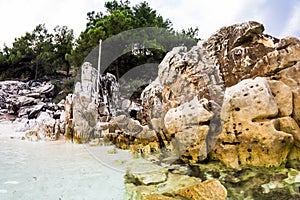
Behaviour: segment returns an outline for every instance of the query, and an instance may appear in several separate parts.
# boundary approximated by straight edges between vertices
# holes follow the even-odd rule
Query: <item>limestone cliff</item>
[[[252,21],[221,28],[207,40],[198,42],[198,44],[190,49],[183,47],[177,47],[168,53],[158,67],[158,78],[145,88],[141,95],[143,109],[136,115],[138,120],[131,119],[125,116],[119,116],[110,120],[108,124],[97,124],[94,116],[102,112],[97,111],[92,101],[84,96],[83,85],[76,95],[81,97],[76,100],[82,102],[77,109],[75,104],[73,112],[75,128],[75,134],[81,141],[95,137],[84,133],[89,132],[92,123],[93,130],[97,129],[121,148],[141,153],[158,152],[168,152],[185,162],[193,164],[205,161],[218,160],[230,167],[237,168],[249,166],[260,166],[264,167],[279,166],[293,160],[299,160],[300,136],[300,42],[297,38],[291,37],[280,39],[264,34],[264,25]],[[83,119],[87,113],[91,113],[92,119]],[[82,104],[86,105],[87,110],[83,109]]]
[[[300,42],[297,38],[289,37],[278,39],[263,33],[264,29],[263,25],[256,22],[248,22],[222,28],[205,41],[200,41],[198,45],[189,50],[184,47],[179,47],[168,53],[159,66],[159,76],[157,80],[146,88],[142,95],[144,109],[143,120],[149,124],[157,130],[161,130],[165,136],[166,141],[162,144],[178,152],[181,159],[191,163],[198,162],[207,158],[207,153],[211,152],[210,157],[221,161],[228,166],[238,168],[242,166],[278,166],[286,162],[292,149],[298,151],[299,127],[300,123],[299,118],[300,74],[299,70],[300,52]],[[205,117],[207,111],[211,114],[210,118]]]
[[[275,197],[294,199],[299,199],[299,174],[295,169],[300,169],[300,41],[292,36],[280,39],[264,34],[264,26],[256,22],[247,22],[222,28],[206,40],[189,49],[185,47],[177,47],[168,53],[158,67],[158,77],[144,89],[141,95],[141,105],[135,102],[136,119],[122,113],[122,115],[113,116],[107,106],[98,102],[109,102],[103,100],[103,94],[96,92],[93,74],[97,74],[88,63],[83,64],[88,73],[81,77],[81,81],[77,86],[74,96],[66,100],[66,135],[71,135],[74,142],[87,142],[93,139],[92,145],[98,145],[101,137],[109,140],[122,149],[129,149],[134,153],[148,158],[153,166],[149,168],[147,164],[133,165],[126,173],[126,186],[131,199],[221,199],[229,198],[240,199],[269,199]],[[111,84],[104,84],[103,89],[108,91]],[[197,176],[198,178],[185,176]]]

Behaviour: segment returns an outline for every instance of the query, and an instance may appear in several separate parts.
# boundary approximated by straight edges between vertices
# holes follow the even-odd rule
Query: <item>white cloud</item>
[[[259,14],[262,10],[258,8],[267,0],[242,0],[244,1],[236,0],[211,0],[207,1],[191,0],[163,0],[165,1],[148,0],[151,6],[157,10],[163,17],[168,17],[173,23],[175,29],[179,30],[198,26],[200,34],[198,35],[202,38],[206,38],[208,37],[223,26],[250,20],[256,20],[260,21],[261,18]],[[139,2],[136,0],[132,2]]]
[[[20,30],[24,31],[25,30],[29,31],[28,29],[33,27],[33,22],[35,18],[34,13],[35,12],[25,12],[30,10],[32,5],[32,0],[26,1],[19,2],[15,0],[11,0],[9,1],[5,1],[1,5],[0,20],[1,18],[0,45],[1,45],[5,42],[10,43],[12,42],[14,38],[19,36],[21,34]]]
[[[66,25],[70,28],[74,29],[77,36],[78,36],[80,32],[84,30],[86,22],[86,16],[87,12],[95,10],[103,10],[104,0],[92,0],[88,1],[84,0],[78,0],[74,1],[70,0],[28,0],[24,1],[12,0],[4,0],[4,3],[2,0],[0,6],[0,49],[5,42],[9,47],[14,40],[14,38],[19,37],[25,34],[25,32],[31,32],[37,24],[45,23],[47,28],[51,31],[55,26],[59,25],[61,26]]]
[[[268,33],[275,36],[282,35],[293,35],[300,36],[300,5],[299,0],[289,0],[291,1],[281,0],[222,0],[148,0],[150,6],[165,18],[169,18],[173,23],[174,29],[178,30],[185,29],[189,27],[199,27],[199,37],[206,38],[223,26],[251,20],[255,20],[263,23]],[[70,28],[74,29],[76,36],[85,29],[86,19],[86,13],[90,11],[100,11],[104,12],[104,2],[109,0],[30,0],[23,1],[15,0],[0,0],[0,49],[5,42],[10,46],[15,37],[20,37],[27,31],[31,32],[38,23],[45,23],[48,29],[52,29],[57,25],[66,25]],[[131,5],[135,5],[144,0],[131,0]]]
[[[293,34],[300,34],[300,2],[297,2],[293,7],[292,13],[290,18],[287,23],[287,24],[283,29],[281,33],[281,35],[282,37]]]

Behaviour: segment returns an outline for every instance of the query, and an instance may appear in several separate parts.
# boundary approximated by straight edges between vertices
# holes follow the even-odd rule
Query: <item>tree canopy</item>
[[[135,6],[131,7],[129,1],[122,2],[124,1],[119,2],[115,0],[114,1],[105,2],[106,14],[99,12],[91,12],[87,13],[87,20],[88,20],[85,31],[82,32],[79,37],[76,41],[77,46],[72,53],[72,58],[74,66],[80,66],[86,56],[90,53],[92,49],[98,45],[100,39],[104,40],[125,31],[138,28],[145,27],[156,27],[165,28],[171,30],[172,28],[172,23],[167,19],[163,19],[156,11],[151,8],[147,2],[143,2]]]
[[[70,65],[66,58],[66,54],[70,54],[73,47],[73,43],[74,37],[73,30],[69,30],[67,26],[60,27],[58,26],[54,28],[54,33],[50,33],[44,24],[38,24],[31,33],[27,32],[25,35],[15,39],[11,48],[4,47],[4,52],[0,52],[0,65],[1,79],[8,78],[36,79],[45,75],[51,75],[55,74],[56,70],[62,69],[68,71],[70,70]]]
[[[180,33],[173,30],[172,24],[170,20],[164,18],[158,14],[156,10],[152,9],[147,2],[143,2],[131,7],[129,1],[118,1],[114,0],[105,3],[106,12],[91,12],[87,13],[87,22],[85,31],[82,32],[76,42],[76,47],[72,52],[71,56],[72,64],[79,68],[84,61],[88,61],[97,64],[98,54],[97,50],[93,52],[93,49],[98,46],[100,39],[106,42],[103,47],[101,63],[107,70],[105,71],[115,74],[118,78],[134,67],[147,63],[160,63],[167,52],[176,46],[184,44],[188,46],[194,44],[197,40],[196,36],[199,28],[183,30]],[[114,57],[105,54],[112,54],[120,56],[114,59],[110,59],[106,57]],[[124,50],[123,54],[117,51],[120,50]],[[133,52],[132,49],[137,49],[138,51]],[[146,29],[150,27],[155,29]]]
[[[113,68],[117,68],[120,63],[128,69],[132,65],[141,63],[153,58],[157,61],[161,61],[166,52],[166,47],[165,37],[168,37],[168,41],[173,44],[182,44],[183,39],[182,35],[194,38],[194,40],[199,28],[183,30],[179,33],[173,30],[171,21],[162,17],[146,2],[142,2],[132,7],[128,0],[122,1],[113,0],[105,3],[105,12],[98,12],[92,11],[87,13],[87,21],[85,30],[81,32],[79,36],[75,41],[73,31],[66,26],[56,26],[52,32],[48,30],[44,24],[37,25],[32,32],[28,32],[14,41],[12,47],[5,46],[0,52],[0,80],[9,78],[36,79],[45,75],[53,75],[60,70],[64,70],[68,74],[71,67],[78,69],[88,55],[98,44],[100,39],[105,40],[126,31],[144,27],[155,27],[165,29],[169,34],[168,36],[164,35],[158,35],[156,39],[144,37],[142,43],[137,44],[133,41],[132,45],[138,45],[138,50],[150,44],[158,48],[140,51],[139,55],[127,52],[117,60],[111,64]]]

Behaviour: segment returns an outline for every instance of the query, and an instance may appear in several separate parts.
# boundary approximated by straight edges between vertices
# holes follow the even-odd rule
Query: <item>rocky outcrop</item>
[[[89,62],[85,62],[82,66],[79,80],[75,84],[74,94],[68,102],[72,102],[70,106],[73,109],[69,109],[69,113],[68,116],[72,116],[67,122],[69,128],[67,133],[68,137],[67,138],[76,143],[86,143],[98,136],[102,136],[101,135],[102,130],[97,128],[98,122],[105,122],[109,121],[112,115],[116,112],[112,105],[117,102],[117,95],[118,85],[116,79],[114,75],[108,73],[104,76],[98,77],[98,72]]]
[[[186,162],[195,163],[207,158],[206,153],[211,152],[210,157],[221,161],[228,166],[238,168],[242,166],[279,166],[287,162],[291,149],[295,149],[296,141],[298,137],[299,119],[299,74],[300,44],[297,38],[290,37],[278,39],[263,33],[264,29],[263,25],[256,22],[248,22],[222,28],[205,41],[200,41],[196,46],[189,50],[184,47],[175,48],[169,52],[159,66],[158,79],[145,89],[142,96],[144,111],[143,119],[157,132],[158,138],[163,141],[161,145],[179,152],[180,159]],[[199,120],[198,124],[192,120],[205,116],[202,111],[191,113],[187,110],[181,111],[183,107],[193,101],[194,108],[200,103],[205,111],[212,115],[205,121]],[[286,123],[294,128],[289,128],[279,125]],[[192,117],[187,121],[184,115]],[[172,147],[175,143],[177,148]]]
[[[267,167],[283,165],[291,160],[297,160],[299,155],[300,95],[299,63],[300,59],[300,42],[297,38],[289,37],[278,39],[263,33],[264,29],[262,24],[253,21],[221,28],[206,41],[199,41],[197,45],[188,50],[186,47],[177,47],[168,53],[158,67],[158,78],[145,88],[141,95],[142,107],[135,111],[134,119],[122,115],[110,119],[112,112],[105,97],[100,95],[100,104],[97,97],[95,78],[96,71],[88,63],[84,63],[81,79],[77,84],[73,101],[73,124],[75,141],[86,142],[95,135],[104,136],[123,149],[130,149],[137,153],[159,152],[166,155],[159,158],[163,160],[169,155],[175,156],[186,163],[193,164],[217,160],[229,167],[240,168],[251,166],[260,166]],[[106,84],[102,84],[100,88],[104,91],[109,91]],[[127,101],[121,106],[127,108],[131,103]],[[99,121],[109,123],[102,125]]]
[[[0,82],[0,107],[1,105],[0,116],[4,116],[14,122],[14,126],[16,131],[21,133],[21,139],[32,141],[45,140],[54,140],[58,139],[59,135],[65,133],[65,121],[64,117],[65,111],[64,100],[56,104],[52,102],[54,95],[54,85],[49,82],[42,82],[44,83],[29,81],[31,82],[9,81]]]
[[[96,77],[97,71],[88,63],[84,63],[80,79],[76,84],[74,95],[66,100],[66,136],[77,143],[86,142],[95,147],[101,141],[96,137],[104,137],[122,149],[129,149],[133,152],[151,160],[155,165],[145,161],[130,166],[126,174],[126,188],[130,199],[225,199],[226,197],[236,199],[268,199],[277,195],[286,199],[299,198],[299,176],[284,167],[294,167],[300,170],[300,72],[300,41],[293,37],[278,39],[263,33],[264,29],[263,25],[256,22],[247,22],[221,28],[206,41],[199,41],[197,45],[189,49],[185,47],[177,47],[168,53],[158,67],[158,77],[144,89],[141,95],[141,105],[136,101],[125,100],[120,104],[123,110],[131,113],[114,116],[111,105],[113,101],[111,85],[116,85],[112,76],[104,77],[100,85]],[[22,99],[25,105],[30,103],[32,99]],[[34,138],[38,134],[27,133]]]
[[[232,167],[247,166],[279,166],[288,160],[288,155],[292,152],[298,151],[296,147],[299,134],[299,103],[298,99],[299,93],[299,76],[300,42],[297,38],[287,37],[275,43],[273,51],[269,52],[255,64],[248,76],[256,77],[260,76],[266,78],[257,78],[254,80],[245,80],[230,88],[226,88],[226,94],[224,99],[222,116],[223,128],[219,138],[220,141],[211,153],[227,165]],[[264,82],[265,87],[261,88],[260,82]]]
[[[0,83],[0,91],[1,89],[0,98],[0,104],[1,108],[0,113],[13,115],[19,118],[23,118],[22,117],[31,119],[36,118],[41,111],[46,109],[54,111],[58,110],[58,105],[53,104],[51,101],[51,97],[53,97],[53,93],[54,87],[50,82],[45,82],[41,83],[37,82],[32,82],[34,83],[28,82],[26,83],[18,81],[4,81]]]
[[[50,141],[56,140],[59,138],[60,134],[64,134],[64,129],[65,123],[63,115],[59,119],[55,119],[50,114],[46,112],[43,112],[39,114],[39,116],[35,119],[25,119],[27,118],[18,119],[14,121],[15,131],[18,132],[23,133],[21,137],[22,140],[34,141],[45,140],[52,140]]]

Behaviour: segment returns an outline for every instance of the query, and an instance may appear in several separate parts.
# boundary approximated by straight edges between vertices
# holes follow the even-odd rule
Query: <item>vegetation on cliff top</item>
[[[171,20],[165,19],[154,10],[150,6],[146,1],[134,6],[130,6],[129,0],[123,1],[112,0],[105,3],[106,13],[93,11],[87,13],[87,18],[86,29],[82,31],[79,37],[75,39],[73,31],[66,26],[56,26],[52,32],[47,29],[45,24],[38,24],[31,33],[27,32],[22,36],[16,39],[11,47],[4,46],[2,50],[0,48],[0,80],[14,79],[29,80],[37,79],[44,76],[51,76],[56,75],[59,71],[68,76],[71,68],[78,69],[90,51],[98,45],[99,39],[104,40],[124,31],[142,27],[157,27],[164,28],[175,36],[184,35],[195,38],[199,28],[190,28],[179,33],[173,30]],[[127,56],[122,57],[123,63],[137,62],[135,58]],[[163,58],[166,52],[163,49],[160,53],[158,50],[155,59],[160,60]],[[138,55],[140,59],[145,60],[145,55]]]

